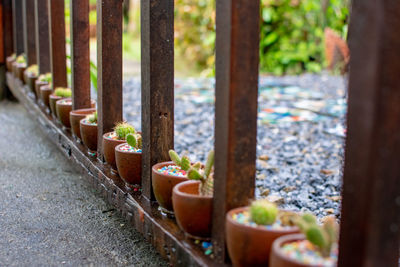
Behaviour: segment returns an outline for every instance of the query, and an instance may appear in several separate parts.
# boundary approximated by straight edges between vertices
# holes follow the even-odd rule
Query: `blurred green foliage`
[[[305,71],[310,72],[320,72],[324,67],[324,28],[329,26],[345,38],[347,33],[347,24],[349,0],[261,0],[260,43],[260,71],[277,75],[288,74],[297,74]],[[209,76],[213,74],[214,65],[215,27],[215,0],[175,0],[175,44],[177,56],[183,58],[189,68],[196,68],[202,76]]]

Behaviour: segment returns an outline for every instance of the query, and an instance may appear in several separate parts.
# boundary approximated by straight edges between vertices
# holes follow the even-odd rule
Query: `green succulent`
[[[41,74],[38,78],[39,81],[51,83],[52,79],[52,75],[49,71],[49,73],[43,74]]]
[[[201,169],[201,164],[198,162],[191,166],[188,172],[188,178],[192,180],[198,180],[201,182],[199,190],[201,195],[212,196],[213,194],[213,189],[214,175],[212,171],[213,170],[214,160],[214,151],[210,151],[208,155],[206,163],[204,169]]]
[[[297,225],[301,231],[306,236],[307,240],[316,246],[323,257],[329,257],[330,255],[333,244],[337,243],[338,239],[338,225],[334,217],[328,217],[325,221],[323,225],[319,225],[315,216],[309,213],[307,213],[300,217],[297,222]]]
[[[90,123],[97,123],[97,111],[93,112],[95,113],[86,116],[86,120]]]
[[[57,87],[54,92],[54,95],[65,98],[71,97],[72,93],[71,89],[67,88]]]
[[[257,224],[258,225],[271,225],[276,221],[278,214],[278,210],[277,205],[265,199],[261,199],[259,200],[253,201],[250,207],[250,212],[251,220]]]
[[[21,54],[16,58],[16,62],[20,64],[22,64],[26,63],[26,59],[25,54]]]
[[[121,140],[126,140],[126,136],[129,134],[135,134],[136,132],[135,128],[131,125],[125,122],[120,122],[122,123],[118,123],[115,127],[114,130],[116,134],[118,139]]]
[[[142,138],[140,133],[136,133],[136,134],[129,133],[128,135],[127,133],[126,139],[127,143],[132,147],[138,149],[142,149]]]
[[[38,65],[36,64],[32,64],[34,65],[29,66],[26,71],[30,73],[35,76],[37,76],[39,71],[38,69]]]

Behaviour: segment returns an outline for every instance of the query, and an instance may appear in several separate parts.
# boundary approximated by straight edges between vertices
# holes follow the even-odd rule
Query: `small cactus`
[[[264,199],[260,199],[260,200],[253,201],[250,207],[250,212],[251,220],[257,224],[260,225],[271,225],[276,221],[278,214],[278,209],[276,205],[275,204]]]
[[[201,183],[199,189],[199,191],[200,195],[211,196],[213,195],[213,191],[214,173],[213,175],[212,170],[214,163],[214,151],[210,151],[208,155],[204,170],[201,170],[201,164],[197,163],[191,166],[188,172],[188,178],[192,180],[199,180]]]
[[[140,134],[139,133],[135,134],[129,133],[128,135],[127,133],[126,139],[127,143],[132,147],[138,149],[142,149],[142,138]]]
[[[38,65],[36,64],[32,64],[34,65],[29,66],[26,71],[30,73],[35,76],[39,75],[38,74],[39,69],[38,71]]]
[[[169,150],[169,155],[171,160],[184,171],[188,171],[191,165],[190,159],[186,156],[183,156],[182,158],[173,150]]]
[[[86,116],[87,121],[90,123],[97,123],[97,111],[93,112],[95,113]]]
[[[22,64],[26,63],[26,59],[25,54],[21,54],[16,58],[16,62],[20,64]]]
[[[126,136],[129,134],[134,134],[136,133],[135,128],[131,125],[125,122],[120,122],[122,123],[118,123],[115,127],[114,130],[116,134],[118,139],[121,140],[126,140]]]
[[[67,98],[72,96],[72,92],[71,89],[67,88],[57,87],[54,92],[54,95],[64,98]]]
[[[52,76],[50,72],[49,73],[43,74],[41,74],[38,78],[38,80],[44,82],[51,83],[52,80]]]
[[[337,242],[338,238],[338,225],[334,218],[332,217],[327,218],[323,225],[319,225],[314,215],[307,213],[302,216],[298,219],[297,224],[299,228],[304,234],[309,242],[315,245],[318,249],[323,257],[329,257],[331,252],[332,246]]]

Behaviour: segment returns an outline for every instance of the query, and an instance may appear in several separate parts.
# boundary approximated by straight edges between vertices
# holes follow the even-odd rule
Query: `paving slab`
[[[152,246],[107,203],[100,196],[52,143],[45,136],[20,104],[3,100],[0,104],[0,266],[80,266],[84,265],[99,266],[168,266]]]

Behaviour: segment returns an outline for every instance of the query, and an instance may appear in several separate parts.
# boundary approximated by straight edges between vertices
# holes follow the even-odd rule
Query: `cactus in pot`
[[[26,72],[30,73],[31,75],[36,76],[38,75],[38,65],[36,64],[34,64],[30,66],[26,69]]]
[[[119,123],[115,126],[114,131],[118,140],[126,140],[127,135],[130,134],[135,134],[136,132],[135,128],[131,125],[125,122],[120,122],[122,123]]]
[[[71,89],[67,88],[57,87],[54,92],[54,95],[57,96],[64,98],[68,98],[72,96],[72,92]]]
[[[126,140],[128,144],[129,145],[134,148],[138,149],[142,149],[142,138],[140,134],[138,133],[134,134],[130,133],[126,135]]]
[[[52,76],[50,72],[48,73],[39,75],[38,80],[42,82],[52,83],[51,82],[52,80]]]
[[[333,217],[328,217],[323,224],[324,225],[319,225],[315,216],[311,214],[306,213],[297,220],[297,225],[301,231],[306,236],[307,240],[313,244],[319,251],[323,257],[329,257],[333,246],[338,240],[338,225],[336,221]]]
[[[97,111],[93,112],[95,113],[86,116],[86,120],[90,123],[93,124],[97,124]]]

